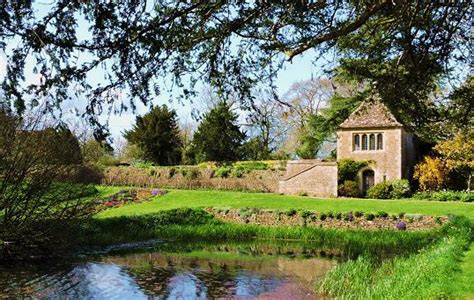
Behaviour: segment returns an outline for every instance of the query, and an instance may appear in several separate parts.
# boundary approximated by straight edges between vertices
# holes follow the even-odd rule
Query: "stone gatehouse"
[[[361,104],[339,127],[337,131],[337,160],[347,159],[371,161],[369,165],[358,173],[359,189],[365,191],[375,184],[387,180],[407,178],[411,178],[411,171],[415,162],[415,148],[414,135],[401,123],[394,116],[378,97],[372,96]],[[279,182],[279,193],[292,194],[305,193],[309,195],[325,197],[337,197],[337,163],[314,160],[297,160],[288,162],[287,173]]]

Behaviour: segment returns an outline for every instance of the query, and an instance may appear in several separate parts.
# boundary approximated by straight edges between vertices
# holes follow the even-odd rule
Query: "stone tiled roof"
[[[340,124],[339,128],[364,128],[387,127],[401,127],[403,126],[395,117],[385,105],[381,102],[380,98],[376,96],[372,96],[363,102],[342,124]]]

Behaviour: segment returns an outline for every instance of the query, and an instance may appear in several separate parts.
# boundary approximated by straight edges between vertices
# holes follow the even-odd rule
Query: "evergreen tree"
[[[181,155],[182,142],[179,129],[177,123],[177,116],[175,111],[170,109],[165,105],[155,107],[148,113],[142,117],[138,115],[135,126],[130,131],[125,131],[124,136],[129,143],[137,145],[143,152],[144,158],[158,165],[174,165],[180,163]]]
[[[242,132],[236,123],[238,115],[231,111],[230,106],[225,102],[221,102],[214,108],[205,115],[203,120],[198,127],[193,140],[193,146],[197,161],[207,161],[228,162],[238,160],[242,158],[242,144],[246,135]]]

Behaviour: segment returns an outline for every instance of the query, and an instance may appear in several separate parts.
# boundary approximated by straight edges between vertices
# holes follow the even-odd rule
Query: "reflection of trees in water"
[[[208,271],[201,271],[199,268],[194,274],[202,283],[206,289],[206,297],[208,298],[227,297],[235,295],[237,284],[236,278],[237,272],[235,267],[231,267],[224,263],[220,264],[216,264],[212,262],[208,262]]]
[[[104,262],[127,266],[127,271],[133,278],[143,292],[150,296],[156,296],[160,298],[177,297],[206,298],[226,298],[235,296],[240,293],[257,296],[261,293],[274,289],[281,283],[286,274],[291,274],[292,278],[300,277],[307,278],[309,272],[319,271],[324,272],[335,263],[324,259],[297,260],[291,259],[296,257],[303,258],[325,256],[324,250],[309,247],[310,245],[291,242],[273,243],[264,240],[250,243],[202,243],[184,244],[179,247],[176,242],[168,248],[176,251],[168,252],[162,246],[157,252],[147,253],[138,253],[105,257]],[[181,247],[185,251],[178,251]]]
[[[151,296],[154,295],[159,295],[164,298],[168,298],[170,291],[169,287],[172,279],[177,273],[176,269],[173,265],[172,259],[168,259],[167,263],[167,267],[163,267],[155,264],[153,259],[150,256],[147,263],[137,268],[132,268],[127,271],[135,278],[135,281],[146,294]]]
[[[128,272],[134,277],[136,282],[147,295],[154,296],[158,296],[161,298],[168,298],[178,287],[194,293],[197,298],[206,298],[226,297],[234,295],[236,290],[237,284],[236,278],[237,272],[235,268],[224,264],[218,264],[211,262],[206,262],[206,266],[196,258],[191,261],[186,260],[183,264],[176,264],[175,258],[167,257],[165,266],[162,261],[155,266],[150,260],[150,266],[131,269]]]
[[[344,253],[340,249],[334,248],[323,248],[319,245],[311,242],[293,241],[280,241],[276,240],[272,241],[264,240],[256,240],[256,241],[233,243],[220,244],[210,243],[200,243],[198,244],[194,243],[194,250],[198,248],[210,252],[223,252],[241,254],[256,256],[266,255],[271,256],[302,257],[325,257],[332,259],[335,257],[343,257]]]

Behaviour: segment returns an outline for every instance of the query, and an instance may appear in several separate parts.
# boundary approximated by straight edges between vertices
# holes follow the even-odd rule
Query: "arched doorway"
[[[362,174],[362,189],[363,193],[366,193],[368,189],[374,185],[374,171],[369,169],[365,170],[364,170]]]

